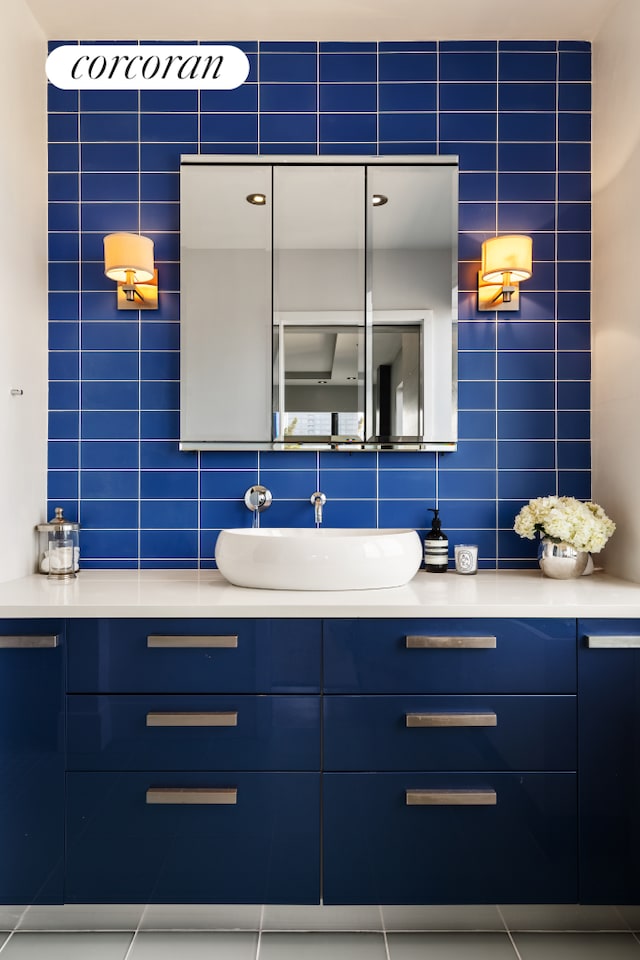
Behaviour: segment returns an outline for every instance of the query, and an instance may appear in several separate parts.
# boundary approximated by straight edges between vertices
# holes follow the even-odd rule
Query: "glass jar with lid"
[[[40,573],[47,575],[49,579],[66,580],[75,578],[79,569],[80,552],[79,547],[79,524],[68,520],[63,515],[63,508],[56,507],[54,517],[47,523],[39,524],[37,528],[39,535],[39,553],[38,568]]]

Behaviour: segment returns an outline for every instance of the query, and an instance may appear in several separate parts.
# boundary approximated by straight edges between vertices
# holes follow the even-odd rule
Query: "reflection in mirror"
[[[423,393],[423,373],[421,360],[423,336],[423,323],[419,321],[413,324],[387,325],[375,322],[373,326],[373,362],[374,436],[380,443],[392,443],[402,439],[417,442],[422,434],[422,412],[421,397]]]

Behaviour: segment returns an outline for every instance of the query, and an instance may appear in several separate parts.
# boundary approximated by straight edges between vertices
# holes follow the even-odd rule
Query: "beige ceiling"
[[[594,39],[609,10],[618,0],[107,0],[25,0],[48,39],[237,40],[328,40],[533,39]]]

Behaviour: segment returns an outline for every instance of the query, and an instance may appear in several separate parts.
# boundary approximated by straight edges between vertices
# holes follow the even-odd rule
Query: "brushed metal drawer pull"
[[[59,635],[19,636],[6,636],[0,637],[0,648],[9,649],[33,649],[56,648],[59,643]]]
[[[497,645],[497,638],[493,636],[480,637],[470,636],[421,636],[407,635],[406,640],[406,649],[494,649]]]
[[[588,648],[595,649],[599,648],[604,649],[627,649],[640,648],[640,635],[632,636],[615,636],[593,635],[588,635],[586,638]]]
[[[406,805],[459,805],[463,806],[490,805],[497,805],[497,796],[495,790],[488,789],[484,790],[406,790]]]
[[[238,715],[236,710],[226,712],[149,712],[146,716],[146,727],[236,727]]]
[[[410,728],[427,727],[497,727],[497,715],[491,711],[486,713],[409,713],[405,715],[406,727]]]
[[[146,792],[146,804],[181,805],[237,805],[237,788],[178,788],[149,788]]]
[[[175,636],[153,635],[147,637],[147,648],[238,648],[238,636]]]

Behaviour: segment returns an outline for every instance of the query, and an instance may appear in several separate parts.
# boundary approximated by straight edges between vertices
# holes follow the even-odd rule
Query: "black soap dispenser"
[[[438,515],[440,511],[436,508],[430,508],[430,512],[434,513],[431,530],[426,535],[424,542],[424,557],[425,571],[433,573],[446,573],[448,568],[448,540],[441,528],[441,522]]]

